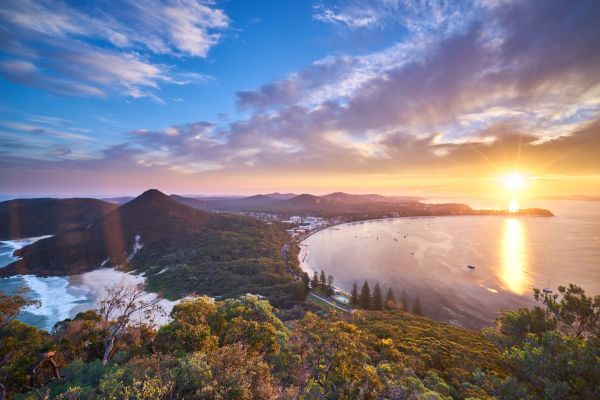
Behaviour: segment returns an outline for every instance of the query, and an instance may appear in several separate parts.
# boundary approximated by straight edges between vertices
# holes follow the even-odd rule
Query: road
[[[329,300],[326,298],[320,296],[313,293],[310,293],[309,296],[312,296],[321,301],[322,301],[335,308],[345,312],[351,312],[351,309],[343,307],[339,305],[334,302]]]

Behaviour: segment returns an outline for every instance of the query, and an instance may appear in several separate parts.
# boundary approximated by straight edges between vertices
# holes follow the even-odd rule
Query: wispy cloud
[[[8,0],[0,4],[0,30],[3,60],[0,64],[0,73],[9,80],[65,95],[104,97],[118,95],[136,98],[148,97],[160,102],[156,91],[161,84],[184,84],[204,82],[208,79],[205,75],[187,71],[177,71],[174,67],[152,61],[153,56],[164,54],[179,57],[206,57],[209,50],[221,40],[222,32],[229,27],[229,18],[211,3],[193,0],[178,1],[120,2],[117,11],[111,3],[91,3],[84,13],[63,2],[20,0]]]
[[[487,8],[493,8],[493,2],[487,2],[475,0],[456,1],[448,0],[429,1],[425,0],[352,0],[348,1],[319,2],[313,6],[313,20],[345,28],[352,31],[361,30],[381,29],[392,26],[401,27],[407,30],[413,35],[428,33],[447,33],[453,31],[458,27],[468,23],[474,15]]]

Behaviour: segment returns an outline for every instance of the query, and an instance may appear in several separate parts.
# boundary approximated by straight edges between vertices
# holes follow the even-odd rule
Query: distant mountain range
[[[224,296],[243,294],[248,292],[266,295],[276,304],[291,303],[300,289],[293,276],[299,273],[298,260],[293,256],[287,266],[281,252],[289,238],[282,227],[239,215],[210,213],[192,208],[156,190],[149,190],[138,197],[111,211],[94,219],[84,226],[58,232],[54,236],[39,241],[16,252],[21,259],[0,270],[0,277],[21,274],[52,275],[72,275],[104,267],[119,267],[144,273],[150,288],[168,297],[177,298],[196,292]]]
[[[297,194],[291,193],[282,193],[277,192],[273,193],[265,194],[265,196],[273,198],[280,200],[286,200],[297,196]]]
[[[54,199],[49,198],[39,198],[35,199],[19,199],[0,202],[0,240],[6,240],[41,236],[55,233],[59,231],[80,227],[94,219],[117,208],[116,205],[95,199],[87,198]]]
[[[410,202],[416,202],[424,199],[416,197],[389,197],[376,194],[357,195],[337,192],[321,196],[308,194],[280,193],[272,193],[255,195],[247,197],[233,196],[218,196],[170,195],[176,200],[192,207],[207,211],[253,211],[276,212],[307,212],[331,214],[365,210],[365,206],[377,204],[380,209],[385,203],[389,205]],[[123,204],[133,197],[114,197],[101,200],[117,204]]]
[[[277,193],[262,194],[241,198],[207,198],[172,195],[174,199],[192,207],[207,211],[262,212],[291,215],[296,214],[309,214],[319,216],[337,216],[346,214],[370,212],[388,212],[405,209],[408,204],[419,204],[420,198],[410,197],[388,197],[375,194],[359,195],[338,192],[319,196],[309,194]]]

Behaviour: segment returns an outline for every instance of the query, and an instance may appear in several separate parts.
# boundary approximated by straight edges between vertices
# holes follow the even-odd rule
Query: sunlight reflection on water
[[[502,268],[500,271],[500,277],[506,288],[517,294],[523,294],[528,290],[527,273],[527,259],[524,227],[521,221],[515,218],[507,218],[504,223],[502,246]]]
[[[510,200],[508,207],[508,210],[513,213],[518,212],[520,208],[520,205],[518,200],[516,196],[513,196]]]

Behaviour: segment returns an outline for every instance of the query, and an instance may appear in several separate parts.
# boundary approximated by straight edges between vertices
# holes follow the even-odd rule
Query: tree
[[[354,282],[353,285],[351,293],[351,297],[350,302],[353,307],[359,306],[359,298],[357,286],[356,282]]]
[[[408,296],[405,290],[403,288],[402,293],[402,300],[401,298],[402,304],[402,309],[407,312],[411,311],[410,310],[410,306]]]
[[[28,306],[39,306],[41,303],[37,300],[30,299],[26,297],[27,293],[31,290],[28,288],[24,288],[15,291],[9,295],[0,291],[0,330],[11,321],[17,317],[21,310]]]
[[[560,286],[557,294],[542,293],[539,289],[534,289],[534,297],[546,307],[523,308],[512,311],[503,311],[494,328],[484,329],[485,336],[503,350],[511,368],[511,376],[502,380],[492,379],[496,397],[502,398],[590,399],[599,397],[600,365],[597,360],[600,355],[600,343],[595,329],[596,299],[586,296],[581,288],[572,284],[567,287]]]
[[[424,314],[422,309],[420,299],[418,295],[415,300],[415,302],[413,306],[412,313],[416,315],[423,316]]]
[[[365,309],[369,309],[371,304],[371,300],[370,289],[367,281],[365,281],[361,289],[360,295],[359,298],[359,304],[361,308]]]
[[[302,283],[305,291],[305,295],[308,294],[308,293],[310,289],[310,279],[309,275],[305,272],[303,272],[301,276]]]
[[[107,288],[105,295],[98,301],[99,311],[101,317],[104,322],[108,324],[108,327],[104,344],[103,359],[102,361],[105,366],[108,363],[116,340],[122,335],[125,329],[130,323],[133,317],[137,315],[149,325],[153,324],[155,318],[160,315],[164,315],[164,309],[159,305],[160,299],[156,296],[148,295],[144,290],[144,284],[129,285],[121,284]]]
[[[396,302],[395,297],[393,291],[391,287],[389,287],[387,292],[385,301],[384,306],[387,309],[392,309],[396,307]]]
[[[190,300],[184,300],[174,306],[170,314],[172,321],[168,324],[161,326],[156,337],[156,343],[158,348],[161,352],[175,354],[190,353],[201,351],[210,354],[217,348],[218,338],[212,331],[209,325],[209,320],[214,318],[218,306],[210,297],[203,296]]]
[[[538,335],[548,331],[554,331],[557,326],[556,320],[552,318],[548,312],[540,307],[529,308],[522,308],[511,311],[503,311],[495,323],[495,328],[486,328],[487,337],[497,345],[504,348],[516,345],[524,341],[529,334]]]
[[[534,296],[537,301],[542,303],[550,314],[558,321],[560,331],[579,337],[592,336],[600,340],[600,295],[593,297],[586,296],[584,290],[580,287],[570,283],[568,287],[562,286],[557,287],[559,294],[542,293],[539,289],[534,289]]]
[[[381,288],[377,282],[376,284],[373,293],[372,303],[371,305],[374,310],[382,310],[383,308],[383,297]]]
[[[311,281],[311,286],[313,290],[316,290],[319,286],[319,282],[318,275],[317,271],[314,271],[313,277]]]
[[[320,280],[319,284],[321,288],[326,288],[327,282],[325,273],[322,269],[320,275]]]
[[[277,389],[269,369],[269,365],[258,355],[252,352],[240,343],[235,343],[218,349],[209,361],[213,376],[215,381],[212,398],[217,399],[234,399],[245,400],[262,399],[267,400],[276,398]]]
[[[334,278],[332,275],[328,275],[327,278],[327,284],[325,289],[327,294],[329,295],[333,295],[335,293],[334,290],[333,281],[334,283]]]
[[[539,394],[539,398],[552,399],[591,399],[598,398],[600,377],[600,365],[597,360],[600,355],[600,348],[595,340],[584,340],[574,336],[561,335],[558,331],[548,331],[538,336],[529,335],[521,345],[512,347],[505,352],[514,369],[513,373],[532,387],[533,391]],[[529,398],[537,398],[533,396]]]
[[[342,320],[320,318],[309,311],[297,324],[292,335],[292,345],[293,353],[299,357],[300,363],[293,375],[299,390],[299,396],[293,397],[303,399],[374,399],[375,395],[373,386],[377,384],[377,379],[374,375],[374,368],[369,365],[370,357],[365,333],[352,324]]]
[[[219,303],[215,316],[208,319],[213,333],[219,337],[219,345],[241,343],[251,350],[263,355],[267,361],[273,362],[276,358],[285,357],[287,340],[289,332],[282,321],[275,316],[274,309],[268,301],[262,300],[253,295],[245,295],[235,299],[227,299]]]

